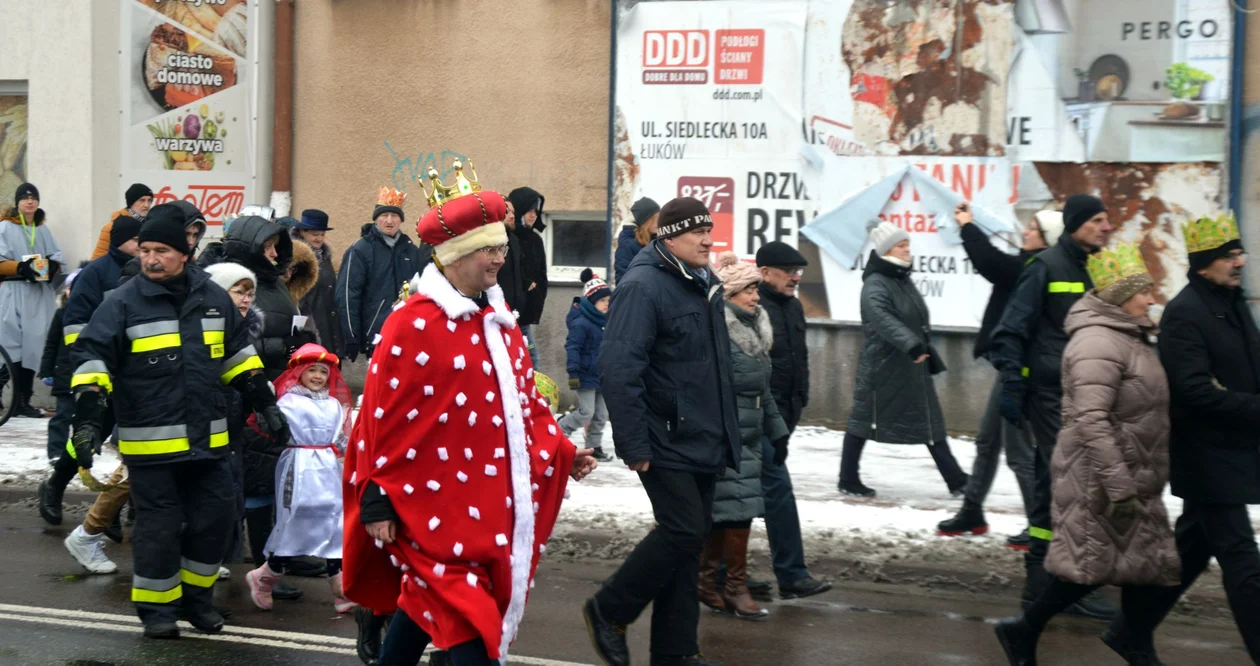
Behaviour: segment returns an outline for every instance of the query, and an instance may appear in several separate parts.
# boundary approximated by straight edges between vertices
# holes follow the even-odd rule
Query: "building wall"
[[[0,22],[6,26],[0,50],[0,81],[27,81],[28,103],[27,178],[40,189],[41,203],[55,236],[71,266],[90,255],[100,228],[108,219],[108,211],[122,207],[121,192],[111,193],[103,189],[112,171],[117,181],[118,87],[117,53],[118,33],[116,9],[112,4],[73,0],[52,3],[38,0],[0,0]],[[14,191],[0,192],[0,209],[12,204]]]
[[[302,0],[295,10],[294,211],[315,206],[331,216],[331,241],[339,252],[359,237],[359,225],[369,221],[379,187],[389,185],[409,193],[404,231],[414,236],[414,222],[428,209],[416,178],[433,166],[446,174],[455,158],[471,157],[484,187],[507,191],[526,184],[545,194],[548,210],[604,210],[606,202],[609,33],[610,3],[602,0],[520,0],[512,2],[473,0],[455,3],[405,2],[386,0]]]

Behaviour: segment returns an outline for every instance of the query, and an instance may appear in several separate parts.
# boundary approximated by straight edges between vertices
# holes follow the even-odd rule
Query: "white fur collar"
[[[724,308],[729,338],[745,353],[754,357],[768,354],[773,344],[773,329],[768,314],[764,308],[757,306],[756,329],[751,328],[738,318],[728,302]]]
[[[476,313],[481,310],[474,301],[460,293],[441,272],[435,263],[430,263],[421,274],[414,275],[411,281],[411,293],[422,295],[431,299],[452,319]],[[496,284],[485,293],[494,311],[493,317],[504,327],[513,330],[516,326],[516,317],[507,309],[501,287]]]

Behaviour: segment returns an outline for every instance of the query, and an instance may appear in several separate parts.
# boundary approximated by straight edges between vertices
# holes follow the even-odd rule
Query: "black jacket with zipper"
[[[770,384],[778,409],[789,429],[794,430],[800,419],[801,413],[809,401],[809,381],[808,350],[806,344],[806,322],[801,301],[794,296],[786,296],[775,291],[763,282],[759,288],[761,299],[760,303],[769,316],[773,331],[773,343],[770,353],[772,369]]]
[[[617,455],[628,463],[650,461],[653,467],[700,473],[719,474],[725,468],[740,469],[741,443],[724,300],[720,283],[711,273],[708,287],[669,256],[659,241],[655,241],[635,258],[613,295],[599,360],[600,386],[609,409]]]
[[[1069,309],[1094,286],[1085,268],[1088,252],[1071,235],[1065,233],[1054,247],[1037,254],[1023,271],[998,326],[994,332],[989,357],[1005,382],[1024,380],[1029,390],[1055,395],[1061,395],[1061,359],[1069,338],[1064,326]]]
[[[1243,290],[1218,287],[1191,271],[1189,284],[1168,303],[1161,320],[1158,348],[1169,382],[1171,398],[1171,487],[1173,494],[1186,500],[1215,504],[1260,504],[1260,333],[1249,309]]]
[[[992,285],[992,292],[983,315],[981,327],[977,335],[973,349],[973,358],[983,358],[991,348],[992,335],[999,323],[1006,306],[1024,268],[1037,252],[1022,250],[1017,254],[1009,254],[994,247],[989,237],[975,224],[967,224],[960,227],[963,246],[972,266]]]
[[[400,231],[392,248],[386,241],[384,234],[373,224],[364,224],[360,239],[350,246],[345,253],[337,276],[336,305],[340,320],[344,346],[352,345],[365,352],[373,344],[403,285],[423,269],[431,257],[431,249],[422,244],[418,246],[404,233]]]

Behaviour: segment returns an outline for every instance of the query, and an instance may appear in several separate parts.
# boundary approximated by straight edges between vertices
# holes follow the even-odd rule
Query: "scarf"
[[[579,302],[579,310],[581,315],[602,329],[605,327],[607,320],[607,314],[599,311],[588,299],[583,297]]]

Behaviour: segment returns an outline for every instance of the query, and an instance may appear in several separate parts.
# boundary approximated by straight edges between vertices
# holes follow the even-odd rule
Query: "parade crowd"
[[[809,574],[788,464],[793,434],[810,399],[806,317],[796,291],[809,261],[788,243],[767,242],[750,262],[713,250],[711,213],[698,199],[638,200],[617,239],[612,283],[587,268],[580,295],[566,305],[565,371],[577,405],[557,419],[533,338],[548,295],[542,194],[525,186],[501,196],[456,162],[450,184],[431,171],[424,182],[427,208],[408,230],[405,194],[386,187],[335,271],[328,214],[316,209],[277,219],[268,207],[249,206],[203,249],[207,220],[187,201],[154,205],[150,187],[133,184],[103,230],[90,263],[68,268],[33,184],[22,184],[0,226],[0,342],[14,363],[9,386],[17,417],[45,417],[29,402],[38,376],[57,399],[46,440],[51,473],[39,487],[39,513],[48,524],[62,524],[66,486],[79,475],[100,495],[64,543],[70,555],[90,573],[115,573],[104,543],[120,542],[134,513],[131,597],[149,639],[179,638],[181,620],[202,632],[219,632],[230,612],[213,604],[213,586],[231,575],[225,564],[250,562],[244,584],[262,612],[304,595],[286,576],[326,576],[335,612],[355,614],[358,656],[366,664],[416,664],[431,644],[430,664],[500,664],[518,633],[535,572],[573,481],[616,459],[638,473],[656,525],[581,609],[596,656],[611,666],[629,665],[626,631],[651,604],[650,662],[655,666],[710,666],[696,634],[702,606],[743,621],[770,618],[769,601],[825,594],[832,585]],[[860,499],[878,494],[861,480],[860,458],[867,443],[925,445],[960,511],[937,528],[947,538],[988,532],[983,507],[1004,453],[1022,492],[1029,528],[1006,543],[1026,553],[1022,613],[997,624],[996,635],[1011,664],[1035,665],[1038,636],[1055,615],[1066,612],[1109,621],[1101,639],[1130,664],[1159,664],[1153,634],[1214,556],[1247,651],[1260,664],[1260,559],[1246,505],[1260,502],[1260,335],[1240,287],[1246,256],[1232,215],[1208,216],[1185,224],[1190,282],[1153,322],[1156,284],[1138,246],[1109,242],[1113,227],[1103,200],[1079,193],[1029,221],[1017,254],[997,249],[963,202],[954,212],[970,262],[994,286],[973,351],[998,371],[976,438],[977,454],[969,474],[953,456],[933,377],[947,370],[933,340],[930,312],[912,280],[912,235],[887,221],[872,220],[860,300],[864,340],[840,462],[838,492]],[[749,536],[755,519],[765,519],[774,580],[750,577]],[[341,374],[343,362],[366,365],[364,392],[356,397]],[[124,462],[101,476],[92,463],[108,441]],[[1186,505],[1173,526],[1161,499],[1168,483]],[[1123,588],[1119,610],[1097,593],[1106,584]],[[568,439],[581,429],[585,449]]]

